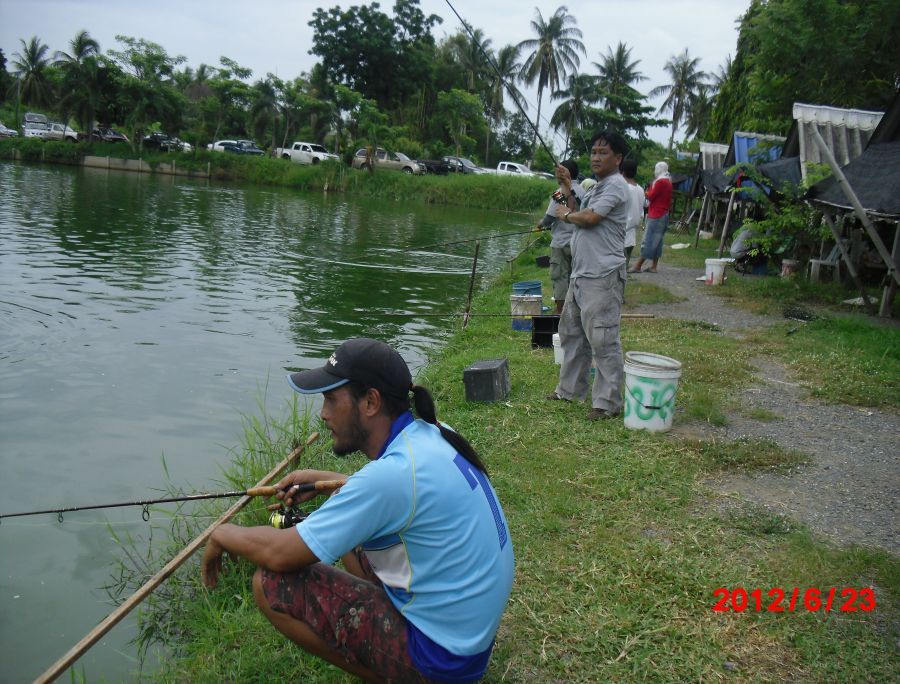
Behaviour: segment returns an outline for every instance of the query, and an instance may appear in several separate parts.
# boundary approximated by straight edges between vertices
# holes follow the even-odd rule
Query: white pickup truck
[[[496,174],[501,175],[514,175],[532,178],[537,177],[537,174],[533,173],[528,167],[520,163],[505,161],[500,161],[496,170]]]
[[[276,148],[276,156],[280,158],[287,159],[297,163],[306,164],[316,164],[324,160],[338,161],[339,157],[335,154],[329,153],[325,147],[319,144],[304,142],[294,142],[290,148]]]

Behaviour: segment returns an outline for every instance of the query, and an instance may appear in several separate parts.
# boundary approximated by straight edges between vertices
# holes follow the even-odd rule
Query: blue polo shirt
[[[485,673],[496,633],[512,587],[514,562],[512,545],[505,516],[490,482],[442,437],[437,427],[416,419],[408,411],[396,420],[380,456],[349,477],[342,489],[296,527],[307,546],[322,562],[331,563],[360,544],[394,605],[407,620],[409,652],[413,663],[426,677],[445,682],[474,682]]]

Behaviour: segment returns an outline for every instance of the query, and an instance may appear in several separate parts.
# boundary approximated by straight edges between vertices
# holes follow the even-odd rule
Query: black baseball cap
[[[383,394],[402,399],[407,397],[412,383],[412,377],[408,366],[398,352],[384,342],[368,338],[356,338],[344,342],[331,355],[322,367],[293,373],[288,376],[288,382],[295,391],[305,394],[313,394],[326,392],[339,387],[351,381],[356,381],[367,387],[378,389]]]

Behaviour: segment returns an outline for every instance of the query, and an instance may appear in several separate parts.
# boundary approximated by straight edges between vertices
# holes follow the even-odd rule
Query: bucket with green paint
[[[646,352],[632,351],[625,354],[624,368],[625,374],[624,425],[631,429],[641,429],[656,432],[665,432],[671,429],[677,385],[682,372],[682,363],[669,357]]]

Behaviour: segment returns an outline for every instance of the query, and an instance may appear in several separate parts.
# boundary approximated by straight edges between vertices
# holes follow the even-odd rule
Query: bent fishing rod
[[[250,497],[271,497],[282,491],[291,496],[307,492],[330,492],[346,484],[345,480],[323,480],[295,485],[284,490],[278,489],[274,486],[262,486],[252,487],[247,490],[215,493],[204,493],[180,496],[134,501],[87,505],[4,514],[0,514],[0,520],[7,518],[41,515],[51,513],[56,513],[59,522],[63,522],[63,513],[90,510],[124,507],[144,507],[142,516],[145,521],[149,520],[149,505],[223,498]]]
[[[512,87],[507,83],[495,62],[487,53],[481,44],[476,38],[470,26],[461,16],[449,0],[445,0],[447,5],[458,19],[487,62],[495,71],[499,80],[505,87],[514,103],[521,113],[528,124],[532,129],[541,145],[549,155],[554,167],[560,165],[554,154],[540,134],[537,126],[533,124],[520,103],[516,93]]]

